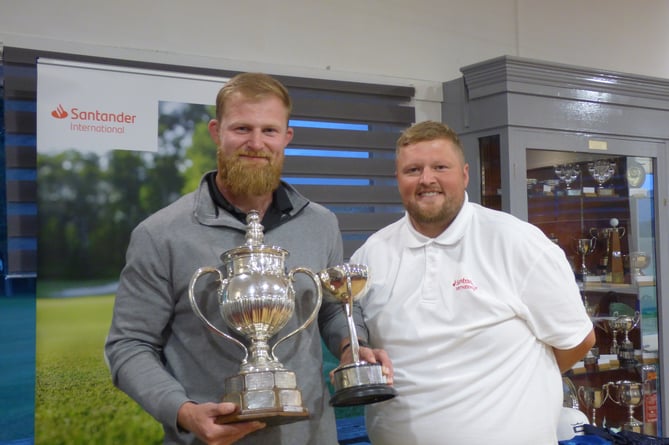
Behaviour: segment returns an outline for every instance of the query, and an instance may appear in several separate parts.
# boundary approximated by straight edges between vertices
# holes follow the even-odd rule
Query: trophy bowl
[[[377,363],[370,363],[360,360],[358,338],[353,317],[353,302],[365,295],[368,285],[368,269],[365,265],[343,264],[325,269],[318,274],[326,298],[341,303],[346,313],[353,359],[353,364],[341,365],[334,370],[334,394],[330,400],[330,404],[336,407],[351,406],[375,403],[396,397],[396,390],[387,384],[386,378],[383,374],[381,365]]]
[[[643,398],[642,383],[625,380],[619,381],[606,383],[605,386],[608,390],[609,398],[618,405],[628,409],[628,420],[621,426],[625,430],[632,431],[638,433],[642,433],[643,423],[634,418],[634,409],[642,404]],[[614,388],[612,392],[610,388]]]
[[[239,372],[225,379],[223,401],[237,404],[237,413],[217,417],[216,423],[222,424],[256,420],[261,420],[271,425],[289,423],[308,418],[310,412],[303,406],[301,392],[297,385],[296,373],[285,368],[275,355],[277,345],[303,330],[313,322],[320,308],[322,300],[322,288],[317,275],[306,268],[296,267],[286,274],[285,261],[289,253],[282,248],[262,244],[263,234],[258,212],[252,210],[247,216],[246,244],[226,251],[221,256],[226,274],[222,272],[220,267],[201,267],[192,276],[189,287],[189,298],[193,312],[212,332],[237,345],[244,351],[244,357],[239,367]],[[297,273],[305,273],[313,282],[317,297],[312,312],[300,326],[280,339],[270,346],[270,341],[280,330],[286,326],[293,315],[295,307],[295,292],[292,284]],[[205,317],[197,302],[195,289],[197,281],[206,274],[216,274],[218,284],[216,295],[220,316],[228,328],[243,338],[248,345],[218,328]]]

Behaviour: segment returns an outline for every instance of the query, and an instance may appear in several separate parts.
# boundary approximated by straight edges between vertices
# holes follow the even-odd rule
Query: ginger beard
[[[444,202],[440,205],[425,206],[420,204],[415,200],[406,200],[404,204],[411,218],[418,223],[423,224],[442,223],[451,220],[454,214],[457,214],[458,205],[453,205],[452,199],[451,201],[445,196]]]
[[[227,156],[219,149],[217,153],[218,169],[218,174],[223,185],[227,189],[232,193],[236,195],[261,195],[273,192],[279,186],[283,164],[283,156],[273,158],[269,155],[264,153],[253,153],[250,155],[256,158],[263,157],[268,161],[261,164],[259,161],[249,162],[245,161],[243,157],[244,152],[238,152]]]

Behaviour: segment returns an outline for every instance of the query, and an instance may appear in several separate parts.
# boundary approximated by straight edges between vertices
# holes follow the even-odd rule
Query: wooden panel
[[[36,215],[7,215],[7,233],[8,237],[36,237],[38,234],[38,223]]]
[[[317,177],[360,177],[364,178],[377,177],[394,177],[395,164],[393,160],[387,159],[363,159],[314,157],[293,156],[286,157],[284,167],[284,176],[297,175],[305,175]]]
[[[365,240],[344,240],[343,244],[344,248],[344,257],[345,261],[348,261],[353,253],[363,244]]]
[[[311,148],[326,147],[330,148],[334,147],[350,149],[379,150],[386,150],[394,152],[396,141],[400,134],[400,130],[393,132],[362,131],[309,128],[295,128],[295,136],[289,147],[298,147]]]
[[[6,168],[12,168],[35,169],[37,153],[35,147],[6,146],[5,152],[6,156],[5,160],[6,164]]]
[[[356,204],[360,203],[365,204],[399,204],[399,199],[396,187],[392,186],[363,186],[359,187],[353,186],[340,186],[336,187],[328,186],[304,185],[300,185],[295,187],[308,198],[322,204]]]
[[[374,232],[402,218],[403,213],[396,213],[385,212],[381,213],[338,213],[337,217],[339,220],[342,231],[359,231],[363,232],[368,231]]]
[[[34,181],[6,181],[6,196],[8,202],[17,202],[36,201],[37,195],[37,183]]]
[[[8,254],[7,275],[20,274],[34,274],[37,269],[37,252],[34,250],[10,250]]]
[[[401,106],[389,103],[385,104],[373,103],[336,101],[318,98],[304,98],[298,97],[293,99],[293,111],[292,118],[298,118],[303,117],[307,118],[316,117],[323,120],[331,119],[336,120],[378,122],[388,122],[402,124],[412,123],[415,119],[415,111],[413,107],[409,106]]]
[[[5,129],[7,133],[24,134],[36,134],[36,113],[29,111],[9,111],[5,110]]]

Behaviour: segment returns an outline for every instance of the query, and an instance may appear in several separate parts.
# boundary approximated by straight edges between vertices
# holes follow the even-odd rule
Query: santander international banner
[[[188,75],[179,73],[40,58],[38,62],[37,105],[37,146],[39,153],[56,152],[68,149],[102,152],[114,149],[136,150],[155,152],[157,148],[159,102],[177,102],[210,105],[214,103],[217,92],[227,79],[218,77]]]

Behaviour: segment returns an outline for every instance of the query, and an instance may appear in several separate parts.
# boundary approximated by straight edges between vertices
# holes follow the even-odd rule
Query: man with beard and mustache
[[[304,267],[316,272],[343,262],[343,247],[336,216],[324,207],[308,200],[280,178],[284,159],[284,149],[293,137],[293,129],[287,126],[291,110],[291,100],[285,87],[272,77],[258,73],[244,73],[234,77],[219,91],[216,101],[216,118],[209,122],[208,129],[217,147],[217,170],[204,174],[198,189],[152,215],[137,226],[132,234],[116,297],[113,318],[105,349],[114,384],[129,395],[164,426],[164,444],[200,444],[261,443],[290,445],[303,444],[337,444],[335,415],[328,402],[329,391],[323,376],[321,336],[330,350],[345,363],[351,362],[347,323],[341,305],[324,301],[318,315],[318,321],[280,346],[276,353],[285,368],[296,373],[297,384],[309,414],[308,420],[273,426],[257,421],[220,425],[215,422],[217,417],[236,413],[236,404],[220,402],[226,377],[237,374],[244,355],[239,346],[208,330],[195,314],[189,300],[189,283],[197,269],[203,266],[221,266],[221,254],[246,244],[247,214],[253,209],[259,213],[264,232],[264,245],[281,247],[289,253],[285,265],[287,270]],[[316,305],[314,283],[296,280],[293,285],[295,289],[295,312],[280,334],[281,338],[299,327]],[[390,380],[392,376],[392,365],[383,351],[361,347],[361,358],[382,364]],[[366,339],[366,329],[356,306],[357,328],[362,341]],[[209,286],[211,300],[216,300],[215,287]],[[208,320],[220,317],[215,307]]]
[[[563,403],[562,373],[570,369],[596,342],[592,323],[585,310],[574,274],[564,252],[536,227],[509,214],[485,208],[468,200],[469,167],[457,134],[442,123],[428,121],[413,125],[398,138],[396,150],[396,174],[400,196],[406,211],[405,217],[373,234],[351,258],[351,262],[369,265],[370,289],[361,303],[371,346],[385,349],[393,360],[396,398],[384,403],[366,407],[367,432],[374,445],[463,445],[503,444],[526,445],[553,445],[557,443],[557,426]]]

